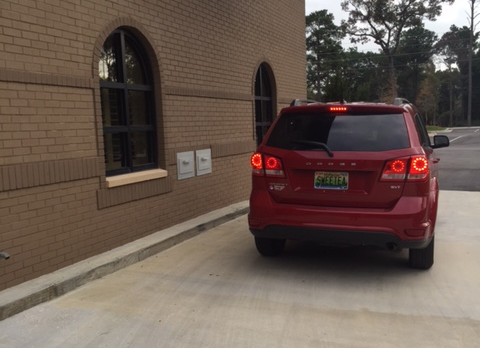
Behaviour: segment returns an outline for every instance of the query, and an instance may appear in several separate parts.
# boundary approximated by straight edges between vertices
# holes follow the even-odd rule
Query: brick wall
[[[0,262],[0,290],[45,274],[207,212],[248,198],[250,182],[249,156],[254,149],[254,81],[260,63],[267,63],[273,73],[277,111],[295,98],[305,97],[305,27],[304,2],[296,0],[226,0],[213,3],[201,0],[126,1],[50,0],[3,0],[0,4],[0,171],[0,250],[11,254],[11,260]],[[110,33],[118,27],[126,28],[137,36],[149,54],[154,74],[158,128],[162,138],[159,142],[159,165],[168,171],[168,177],[107,189],[103,156],[103,140],[98,73],[99,50]],[[177,180],[176,153],[208,148],[212,150],[213,173],[185,180]]]

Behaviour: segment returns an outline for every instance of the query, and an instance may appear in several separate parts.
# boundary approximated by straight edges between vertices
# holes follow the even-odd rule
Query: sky
[[[440,38],[445,32],[449,31],[450,26],[454,24],[459,27],[465,26],[469,26],[468,20],[469,4],[469,0],[455,0],[454,4],[450,5],[443,5],[442,13],[435,22],[426,21],[425,26],[426,28],[435,32]],[[305,0],[306,14],[325,9],[334,15],[335,23],[338,25],[342,19],[348,19],[348,13],[343,11],[340,4],[342,0]],[[359,47],[359,51],[378,51],[379,46],[372,43]]]

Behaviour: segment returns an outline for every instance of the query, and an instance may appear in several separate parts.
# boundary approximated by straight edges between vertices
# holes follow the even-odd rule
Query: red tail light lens
[[[268,176],[284,177],[284,174],[282,165],[281,161],[277,158],[272,156],[265,156],[265,174]]]
[[[408,158],[403,158],[399,159],[392,160],[387,162],[385,166],[381,177],[381,181],[404,181],[407,173],[407,168]]]
[[[413,157],[410,164],[410,168],[408,178],[409,181],[422,181],[426,179],[429,173],[429,166],[428,161],[425,157],[421,156],[415,156],[417,157]]]
[[[264,175],[274,177],[285,177],[282,164],[280,159],[273,156],[263,155],[259,153],[252,154],[251,160],[252,172],[255,175]]]
[[[403,182],[407,177],[407,181],[421,181],[425,180],[428,176],[429,172],[429,168],[428,161],[424,156],[415,156],[411,158],[403,158],[391,160],[386,163],[380,181]]]
[[[256,153],[251,156],[251,162],[252,170],[254,174],[258,174],[262,175],[263,173],[263,166],[262,155],[258,153]]]

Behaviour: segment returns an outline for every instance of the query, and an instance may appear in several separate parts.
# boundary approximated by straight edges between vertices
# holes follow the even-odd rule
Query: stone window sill
[[[156,170],[151,170],[121,175],[109,177],[106,178],[106,182],[107,188],[112,188],[131,184],[162,178],[167,177],[168,172],[163,169],[154,169]]]

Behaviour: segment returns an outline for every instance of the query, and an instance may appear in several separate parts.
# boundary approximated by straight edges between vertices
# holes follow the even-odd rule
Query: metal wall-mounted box
[[[202,150],[197,150],[196,153],[196,164],[197,174],[198,176],[208,174],[212,172],[212,162],[211,149],[206,149]]]
[[[178,180],[181,180],[193,177],[195,176],[195,167],[194,152],[190,151],[188,152],[177,153],[177,174]]]

